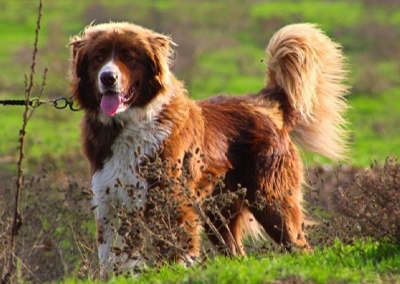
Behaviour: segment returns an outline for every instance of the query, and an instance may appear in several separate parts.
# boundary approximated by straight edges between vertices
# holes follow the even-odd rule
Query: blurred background
[[[326,0],[322,1],[304,0],[281,1],[233,0],[228,1],[186,0],[96,1],[92,0],[72,1],[61,0],[55,1],[44,1],[43,15],[39,43],[40,48],[37,63],[37,87],[40,83],[43,69],[48,66],[45,97],[53,98],[70,95],[69,88],[66,78],[69,62],[68,40],[92,22],[97,23],[112,21],[130,21],[171,36],[177,44],[173,70],[179,78],[185,81],[193,99],[201,99],[220,93],[239,94],[258,91],[264,85],[265,59],[264,50],[270,38],[275,31],[287,24],[299,22],[311,22],[319,24],[327,34],[342,45],[351,71],[349,80],[352,90],[349,100],[352,107],[348,115],[350,122],[350,138],[353,150],[349,163],[358,166],[367,166],[375,160],[384,161],[387,156],[397,155],[400,151],[400,137],[398,125],[400,125],[400,0]],[[15,99],[24,97],[24,74],[29,72],[37,16],[38,2],[25,0],[15,1],[0,0],[0,99]],[[64,167],[69,160],[78,170],[87,169],[81,157],[78,125],[82,113],[54,109],[49,106],[40,106],[28,129],[28,153],[30,165],[47,165]],[[0,106],[1,135],[0,150],[0,171],[12,171],[22,111],[21,107]],[[309,166],[329,162],[321,157],[305,153]]]

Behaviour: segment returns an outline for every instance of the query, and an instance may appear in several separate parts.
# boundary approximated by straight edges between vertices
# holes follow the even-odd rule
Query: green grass
[[[254,93],[260,90],[264,85],[265,78],[264,75],[266,66],[262,61],[265,57],[264,50],[255,47],[250,45],[241,45],[211,52],[203,55],[199,58],[198,63],[200,72],[193,78],[188,87],[192,98],[199,99],[203,99],[213,95],[222,93],[235,94]]]
[[[400,89],[395,89],[382,93],[381,95],[367,96],[362,97],[358,96],[351,99],[350,103],[352,107],[349,112],[350,127],[354,141],[352,145],[352,164],[362,166],[369,164],[375,160],[382,162],[386,156],[399,156],[400,137],[398,134],[398,125],[400,125]]]
[[[251,256],[247,258],[239,258],[229,259],[221,257],[208,261],[202,266],[186,269],[180,266],[164,266],[157,272],[152,271],[142,274],[135,278],[129,278],[119,277],[111,279],[108,283],[236,283],[269,283],[273,281],[295,278],[314,283],[385,283],[389,281],[400,281],[400,246],[384,242],[368,241],[358,241],[353,245],[344,245],[338,242],[334,246],[322,249],[316,248],[313,254],[284,254],[272,253],[261,256]],[[78,283],[98,283],[90,281],[80,281],[69,279],[62,282],[67,284]]]
[[[321,23],[326,31],[329,33],[335,29],[338,25],[347,27],[356,24],[361,20],[364,11],[361,1],[324,1],[310,0],[300,1],[295,4],[291,1],[280,1],[276,0],[274,1],[259,2],[252,5],[250,12],[250,16],[257,18],[268,18],[277,17],[283,19],[288,22],[298,21],[303,21],[317,23]],[[341,15],[339,22],[338,20],[338,15]]]

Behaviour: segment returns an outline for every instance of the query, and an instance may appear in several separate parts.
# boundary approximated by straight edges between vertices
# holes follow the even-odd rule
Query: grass
[[[353,145],[351,145],[352,151],[351,164],[355,165],[364,166],[369,164],[375,160],[381,162],[385,157],[392,156],[399,156],[400,137],[396,129],[400,122],[400,89],[393,89],[393,90],[385,92],[380,95],[371,96],[357,97],[351,98],[350,103],[352,107],[349,112],[350,127],[352,134]]]
[[[190,83],[189,88],[191,96],[196,99],[203,99],[215,94],[224,93],[235,94],[254,93],[260,90],[264,85],[264,74],[266,66],[262,61],[265,57],[264,50],[248,45],[243,45],[217,50],[209,54],[205,54],[200,57],[198,61],[200,72]]]
[[[322,1],[324,2],[313,0],[300,1],[295,6],[292,1],[276,1],[260,2],[252,5],[250,13],[252,17],[259,18],[265,18],[278,17],[283,19],[288,22],[293,22],[293,18],[297,21],[304,21],[318,23],[322,23],[325,30],[329,33],[331,32],[339,25],[347,27],[355,24],[361,20],[364,11],[361,1]],[[339,22],[337,18],[337,14],[342,16]]]
[[[181,266],[163,267],[157,272],[151,271],[132,278],[117,277],[112,279],[107,283],[241,283],[269,283],[275,281],[287,281],[291,283],[301,283],[305,282],[318,283],[387,283],[387,281],[400,281],[400,246],[385,242],[368,241],[358,241],[352,245],[344,245],[338,242],[331,247],[315,249],[314,253],[306,254],[286,254],[268,253],[264,255],[254,255],[247,258],[239,258],[231,259],[220,257],[193,268],[186,269]],[[96,282],[67,279],[62,282],[66,284],[81,283],[98,283]],[[293,282],[300,280],[304,282]]]

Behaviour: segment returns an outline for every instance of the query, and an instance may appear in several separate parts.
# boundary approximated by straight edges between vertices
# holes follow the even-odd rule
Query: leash
[[[69,107],[71,111],[79,111],[82,109],[74,107],[74,103],[72,97],[67,98],[65,97],[58,97],[60,98],[52,99],[45,99],[43,100],[39,98],[32,98],[28,103],[31,107],[36,108],[44,104],[53,106],[54,108],[59,109],[64,109],[68,107]],[[28,102],[25,100],[0,100],[0,104],[4,105],[4,106],[8,105],[19,106],[25,106]]]

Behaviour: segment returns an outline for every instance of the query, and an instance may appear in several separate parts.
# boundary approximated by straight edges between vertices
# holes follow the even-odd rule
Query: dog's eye
[[[104,59],[104,55],[102,54],[98,54],[94,57],[95,61],[100,62],[102,62]]]
[[[122,55],[123,60],[127,62],[129,61],[130,62],[135,60],[135,57],[128,53],[126,53]]]

